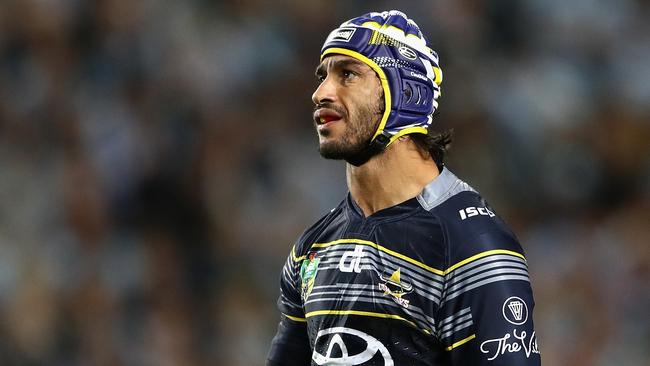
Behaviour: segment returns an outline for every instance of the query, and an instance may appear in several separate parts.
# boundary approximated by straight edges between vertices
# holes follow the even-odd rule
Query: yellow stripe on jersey
[[[312,248],[323,248],[340,244],[357,244],[366,245],[375,248],[392,256],[401,259],[440,276],[444,275],[443,271],[429,266],[423,263],[377,244],[371,241],[359,239],[339,239],[331,242],[321,243],[316,243],[312,245]]]
[[[446,270],[444,271],[444,275],[446,275],[460,267],[477,260],[488,256],[500,254],[506,254],[519,257],[525,261],[527,259],[523,255],[517,252],[512,251],[503,249],[494,249],[496,250],[491,250],[480,253],[465,259],[451,266]]]
[[[291,320],[298,322],[307,322],[306,318],[303,318],[291,316],[283,313],[281,314],[285,316],[285,317]]]
[[[295,246],[294,246],[291,251],[291,257],[294,262],[298,262],[304,260],[307,256],[308,255],[303,255],[299,257],[298,258],[295,254]]]
[[[450,351],[455,348],[460,346],[470,341],[475,338],[476,338],[476,335],[474,334],[471,335],[461,340],[454,343],[450,346],[446,348],[446,351]]]
[[[461,261],[451,266],[447,269],[443,271],[429,266],[423,263],[397,252],[370,241],[361,239],[340,239],[329,242],[321,243],[314,243],[311,248],[324,248],[341,244],[357,244],[366,245],[375,248],[392,256],[401,259],[417,266],[437,275],[444,276],[465,265],[485,257],[493,255],[504,254],[515,256],[520,258],[526,261],[525,256],[517,252],[504,249],[497,249],[485,251],[472,256]],[[296,257],[292,250],[292,256],[295,262],[306,258],[306,254],[300,257]]]
[[[420,329],[426,333],[431,335],[430,330],[419,328],[416,324],[411,321],[404,318],[398,315],[392,314],[371,312],[367,311],[347,310],[316,310],[318,311],[313,311],[306,314],[306,318],[323,315],[353,315],[374,317],[388,319],[394,319],[404,321],[412,326]]]

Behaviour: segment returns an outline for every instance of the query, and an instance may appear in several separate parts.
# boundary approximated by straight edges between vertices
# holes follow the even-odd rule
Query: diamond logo
[[[510,310],[512,314],[517,321],[521,321],[523,312],[523,302],[517,301],[519,300],[515,300],[508,303],[508,307]]]
[[[506,320],[510,323],[516,325],[520,325],[524,324],[527,320],[528,316],[528,309],[526,303],[521,298],[517,297],[510,297],[504,302],[502,310],[503,315]]]

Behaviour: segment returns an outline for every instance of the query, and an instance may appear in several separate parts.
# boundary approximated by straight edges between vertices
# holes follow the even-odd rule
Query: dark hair
[[[452,142],[453,129],[442,132],[436,132],[429,128],[427,135],[418,133],[409,135],[412,140],[420,151],[421,153],[430,155],[436,164],[439,170],[442,170],[444,164],[444,160],[447,150],[449,149]]]

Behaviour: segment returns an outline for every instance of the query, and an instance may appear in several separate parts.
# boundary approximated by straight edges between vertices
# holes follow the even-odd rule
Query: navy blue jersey
[[[304,233],[293,247],[281,274],[281,294],[277,303],[283,318],[269,353],[268,365],[540,365],[540,358],[533,322],[534,301],[524,253],[515,236],[475,190],[445,169],[417,197],[365,217],[349,194],[343,202]]]

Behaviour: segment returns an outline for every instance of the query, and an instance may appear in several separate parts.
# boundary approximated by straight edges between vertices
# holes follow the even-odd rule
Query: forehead
[[[357,59],[350,56],[338,54],[333,54],[325,57],[317,67],[317,71],[323,71],[339,67],[354,67],[358,68],[363,71],[370,70],[372,69],[368,65]]]

